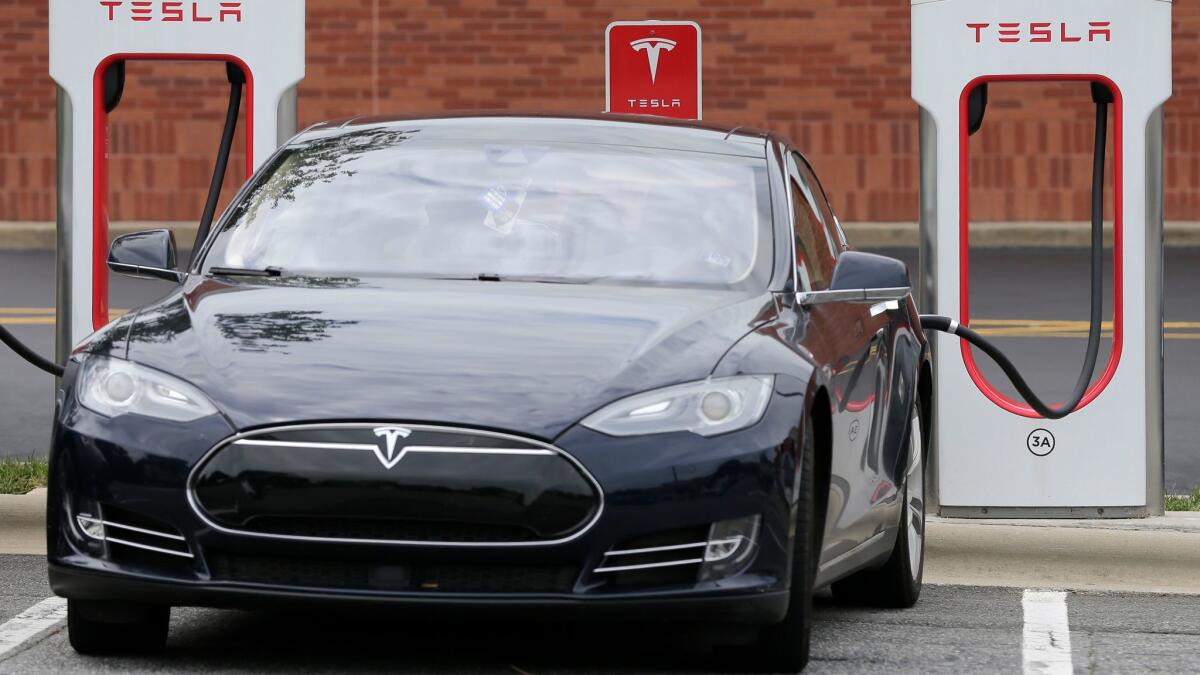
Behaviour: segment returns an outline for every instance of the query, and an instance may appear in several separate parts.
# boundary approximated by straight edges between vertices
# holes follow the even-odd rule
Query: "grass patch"
[[[1167,511],[1200,511],[1200,485],[1193,489],[1190,495],[1167,496],[1165,507]]]
[[[36,488],[47,486],[48,465],[45,460],[34,459],[26,460],[0,459],[0,494],[24,494]]]

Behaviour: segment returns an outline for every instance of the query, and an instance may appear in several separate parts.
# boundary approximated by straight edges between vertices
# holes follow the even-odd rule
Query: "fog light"
[[[103,524],[101,520],[88,514],[80,514],[76,516],[76,521],[81,531],[88,537],[102,541],[106,538]]]
[[[735,554],[745,540],[741,537],[714,541],[709,541],[705,553],[705,562],[718,562],[726,559]]]
[[[80,495],[69,496],[69,507],[65,510],[68,515],[63,524],[65,529],[71,521],[76,526],[70,529],[71,538],[80,547],[81,551],[95,557],[104,557],[107,548],[105,529],[103,523],[103,514],[100,504],[90,498]]]
[[[757,540],[761,517],[756,515],[747,517],[716,522],[711,526],[700,575],[701,581],[722,579],[737,573],[748,563],[757,549]]]
[[[103,516],[99,503],[92,499],[81,495],[74,495],[71,499],[72,507],[70,511],[74,516],[75,523],[80,531],[85,537],[95,540],[103,541],[105,537],[103,522]]]

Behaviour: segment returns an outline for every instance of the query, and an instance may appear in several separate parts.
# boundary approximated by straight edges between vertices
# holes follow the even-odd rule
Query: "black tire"
[[[86,655],[131,654],[143,654],[161,651],[165,646],[169,629],[170,607],[108,601],[68,600],[68,631],[70,644],[76,652]]]
[[[906,439],[909,448],[904,488],[902,492],[903,503],[895,546],[887,562],[880,568],[861,571],[832,585],[833,595],[840,601],[858,605],[892,608],[908,608],[916,603],[921,593],[925,552],[925,481],[926,453],[924,413],[918,404],[914,409]]]
[[[798,673],[805,668],[809,660],[813,607],[813,588],[820,545],[816,516],[814,473],[814,461],[815,445],[810,420],[802,447],[800,485],[796,509],[796,522],[793,543],[792,569],[789,609],[782,623],[762,629],[757,641],[730,654],[734,659],[729,665],[740,670],[777,673]]]

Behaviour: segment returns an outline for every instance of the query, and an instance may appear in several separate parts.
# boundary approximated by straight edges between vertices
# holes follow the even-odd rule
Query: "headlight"
[[[131,413],[162,419],[184,422],[195,420],[217,413],[216,407],[195,387],[161,372],[127,361],[104,357],[91,357],[84,361],[77,388],[78,398],[82,405],[99,414],[110,417]]]
[[[706,380],[669,387],[628,397],[607,406],[583,420],[583,426],[614,436],[628,436],[679,431],[689,431],[702,436],[712,436],[745,428],[758,422],[764,413],[773,389],[774,376],[738,376]]]

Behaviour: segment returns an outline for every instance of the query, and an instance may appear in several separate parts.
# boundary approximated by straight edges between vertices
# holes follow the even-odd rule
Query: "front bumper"
[[[365,605],[419,611],[422,617],[452,617],[468,611],[473,618],[485,618],[493,615],[511,617],[514,610],[519,610],[524,619],[618,620],[632,616],[655,621],[723,623],[753,625],[771,625],[783,620],[789,605],[789,594],[787,590],[748,594],[715,594],[638,595],[598,599],[573,596],[434,596],[427,594],[366,595],[346,592],[316,592],[298,589],[252,587],[195,582],[166,581],[123,574],[98,573],[66,565],[50,564],[49,569],[50,584],[55,594],[73,599],[106,600],[117,598],[128,601],[170,605],[240,609],[275,609],[327,607],[355,609]]]
[[[604,492],[604,513],[584,532],[567,542],[518,547],[488,546],[467,548],[266,538],[214,528],[187,502],[187,480],[197,461],[232,432],[220,419],[184,428],[149,420],[117,424],[69,404],[56,427],[49,515],[50,580],[55,593],[69,598],[138,600],[184,606],[255,607],[294,603],[377,604],[419,607],[424,611],[503,610],[516,607],[556,615],[597,617],[621,616],[765,625],[780,621],[787,610],[792,544],[791,529],[802,401],[780,395],[758,426],[709,440],[686,434],[667,434],[654,438],[613,438],[579,427],[568,430],[553,443],[588,469]],[[670,567],[630,576],[599,573],[609,552],[647,541],[670,544],[672,536],[692,537],[717,522],[750,516],[760,517],[755,553],[737,570],[719,578],[705,578],[696,567]],[[90,541],[72,521],[74,504],[81,501],[112,506],[178,533],[190,558]]]

